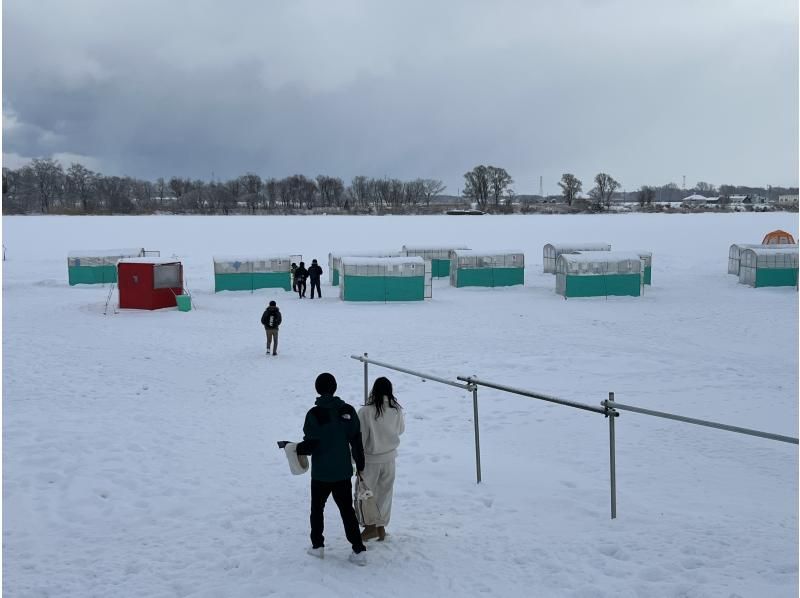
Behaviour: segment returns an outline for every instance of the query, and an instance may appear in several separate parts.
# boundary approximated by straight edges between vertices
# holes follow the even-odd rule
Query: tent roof
[[[342,265],[402,265],[413,264],[424,265],[425,261],[422,257],[417,256],[403,257],[362,257],[346,256],[341,259]]]
[[[549,246],[558,251],[589,251],[593,250],[598,251],[611,251],[611,244],[606,242],[567,242],[565,243],[550,243],[545,245],[545,248]]]
[[[67,256],[71,258],[94,257],[134,257],[139,256],[143,252],[143,248],[131,248],[127,249],[116,249],[94,250],[70,250]]]
[[[118,260],[118,264],[128,263],[143,264],[151,264],[155,265],[162,264],[181,264],[180,259],[174,258],[148,257],[137,257],[135,258],[123,258]]]
[[[461,249],[452,250],[455,256],[466,256],[489,257],[512,255],[524,255],[524,251],[520,249],[503,249],[483,250]]]
[[[640,261],[640,253],[629,251],[585,251],[579,253],[561,254],[560,258],[571,263],[585,263],[608,262],[616,262],[628,260]]]

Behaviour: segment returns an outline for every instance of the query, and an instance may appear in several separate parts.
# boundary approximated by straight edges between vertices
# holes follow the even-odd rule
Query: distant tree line
[[[411,212],[423,206],[428,206],[433,198],[445,190],[445,185],[437,179],[417,179],[406,181],[390,178],[379,179],[356,175],[347,186],[341,178],[323,175],[311,178],[298,174],[279,179],[273,178],[262,179],[258,174],[250,173],[222,182],[176,177],[168,179],[160,178],[153,182],[125,176],[105,176],[75,162],[65,170],[58,161],[50,159],[36,159],[17,170],[3,168],[3,214],[37,213],[84,214],[144,214],[160,212],[201,214],[264,213],[287,213],[329,209],[355,213],[367,213],[384,211]]]
[[[148,181],[125,176],[107,176],[89,169],[79,163],[73,163],[66,169],[54,159],[36,159],[16,170],[2,168],[3,214],[147,214],[163,212],[181,214],[250,214],[311,212],[372,213],[421,213],[434,210],[430,205],[434,198],[449,199],[441,195],[446,187],[440,180],[420,178],[408,181],[391,178],[354,177],[347,185],[341,178],[324,175],[311,178],[298,174],[282,178],[265,178],[251,172],[223,182],[176,177]],[[565,212],[597,212],[609,210],[614,202],[636,202],[643,211],[668,202],[677,203],[691,193],[723,197],[719,204],[725,206],[725,199],[735,195],[760,196],[772,201],[782,194],[797,193],[797,189],[724,185],[716,186],[700,181],[692,189],[681,189],[674,183],[657,186],[644,185],[632,192],[620,191],[621,184],[609,174],[600,171],[593,179],[594,185],[584,194],[583,182],[571,173],[564,173],[558,184],[562,193],[555,196],[517,195],[512,187],[514,180],[504,168],[490,165],[478,165],[464,175],[463,197],[450,198],[489,212],[541,211],[541,205],[557,203]]]

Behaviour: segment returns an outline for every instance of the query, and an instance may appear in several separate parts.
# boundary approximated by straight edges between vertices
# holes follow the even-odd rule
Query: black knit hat
[[[337,387],[336,378],[331,374],[326,372],[321,374],[316,378],[315,385],[316,391],[321,395],[331,395],[336,391]]]
[[[276,306],[276,302],[273,300],[272,299],[269,303],[269,306],[274,307]]]

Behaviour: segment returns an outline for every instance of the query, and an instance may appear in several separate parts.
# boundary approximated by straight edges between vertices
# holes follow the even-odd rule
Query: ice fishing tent
[[[566,253],[573,253],[581,251],[611,251],[611,244],[603,242],[577,242],[573,243],[545,244],[543,248],[543,259],[544,273],[551,273],[555,274],[557,270],[557,260],[560,255]]]
[[[141,258],[121,258],[117,265],[117,282],[119,294],[119,308],[154,310],[169,307],[177,306],[177,296],[183,295],[183,268],[181,262],[172,258]]]
[[[741,253],[739,276],[739,282],[753,287],[782,286],[798,286],[798,248],[794,246],[780,249],[746,248]]]
[[[561,254],[557,262],[556,283],[556,292],[566,298],[575,297],[641,296],[642,274],[642,260],[637,252],[605,251],[603,250]]]
[[[289,255],[270,255],[266,256],[213,256],[215,287],[215,292],[227,290],[234,291],[251,291],[264,288],[281,288],[287,291],[292,289],[291,272],[291,266],[293,262],[298,263],[301,256]]]
[[[431,296],[431,278],[430,263],[419,257],[358,257],[346,256],[341,258],[340,265],[341,269],[339,282],[341,299],[347,301],[418,301]]]
[[[431,261],[432,275],[433,278],[445,278],[449,277],[451,263],[450,258],[450,252],[457,249],[469,249],[464,245],[438,246],[412,246],[404,245],[402,249],[401,254],[405,256],[418,256]]]
[[[728,274],[739,276],[740,272],[740,267],[741,253],[746,249],[762,249],[767,251],[771,251],[789,248],[797,248],[797,245],[787,244],[734,244],[730,246],[728,264]]]
[[[642,263],[642,285],[651,285],[652,275],[652,252],[642,251],[637,252]]]
[[[399,257],[401,253],[397,251],[377,250],[359,250],[356,251],[329,253],[328,260],[328,271],[329,281],[332,286],[338,286],[340,281],[341,267],[341,261],[343,257],[371,257],[380,258]]]
[[[117,263],[119,259],[129,257],[141,257],[147,255],[143,248],[132,248],[129,249],[87,250],[69,251],[68,256],[68,275],[69,285],[73,286],[77,284],[100,284],[117,282]],[[159,252],[146,252],[151,254]]]
[[[762,243],[764,245],[794,245],[796,242],[793,236],[787,232],[779,229],[770,232],[763,238]]]
[[[518,285],[524,284],[524,255],[522,251],[515,250],[495,251],[453,250],[451,253],[450,286],[461,287],[473,286],[488,287],[498,287]]]

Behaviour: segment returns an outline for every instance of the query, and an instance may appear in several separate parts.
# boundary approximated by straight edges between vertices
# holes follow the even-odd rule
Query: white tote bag
[[[372,491],[367,486],[362,478],[358,477],[355,487],[354,494],[354,507],[358,521],[361,526],[376,525],[380,518],[380,512]]]

